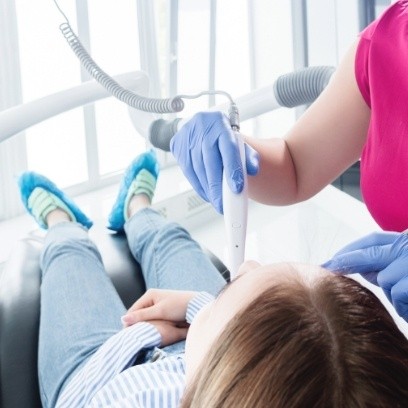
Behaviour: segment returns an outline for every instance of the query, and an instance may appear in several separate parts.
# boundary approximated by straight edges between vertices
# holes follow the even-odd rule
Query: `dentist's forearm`
[[[276,138],[268,139],[258,139],[247,137],[244,140],[255,149],[260,154],[260,166],[259,173],[253,177],[248,177],[249,197],[261,203],[272,205],[285,205],[292,204],[299,201],[296,174],[295,168],[288,148],[285,140]]]

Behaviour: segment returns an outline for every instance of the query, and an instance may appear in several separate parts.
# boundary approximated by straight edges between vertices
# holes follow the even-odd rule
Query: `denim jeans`
[[[101,258],[95,245],[90,241],[86,230],[76,223],[64,222],[51,227],[47,234],[41,260],[42,277],[41,294],[41,309],[38,366],[41,396],[44,406],[54,406],[61,391],[73,376],[99,348],[108,339],[122,329],[120,317],[125,314],[126,310],[103,266]],[[125,229],[130,250],[135,258],[141,265],[147,288],[157,288],[204,291],[215,295],[223,286],[225,281],[197,244],[183,228],[176,224],[168,222],[152,209],[145,209],[135,214],[125,225]],[[169,352],[182,352],[184,348],[184,341],[165,348]]]

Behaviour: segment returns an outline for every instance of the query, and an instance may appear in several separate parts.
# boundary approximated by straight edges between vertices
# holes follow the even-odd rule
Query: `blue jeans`
[[[42,277],[41,294],[41,309],[38,365],[41,396],[44,407],[54,406],[61,391],[75,374],[99,348],[108,339],[122,329],[120,317],[125,314],[126,310],[110,279],[105,272],[100,255],[95,245],[90,241],[86,230],[76,223],[63,222],[50,228],[47,234],[41,260]],[[158,288],[205,291],[214,294],[222,288],[225,281],[197,244],[184,229],[174,223],[168,222],[152,209],[145,209],[135,214],[126,224],[125,229],[130,249],[135,259],[140,263],[147,288]],[[184,350],[184,341],[166,348],[170,352],[180,352]]]

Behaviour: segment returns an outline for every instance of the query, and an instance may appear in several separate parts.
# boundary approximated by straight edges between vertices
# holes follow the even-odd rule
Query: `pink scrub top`
[[[361,189],[364,202],[373,217],[383,230],[402,231],[408,228],[408,0],[401,0],[388,8],[381,17],[370,25],[362,32],[356,55],[355,66],[355,73],[358,86],[365,101],[371,110],[371,115],[367,139],[361,158]]]

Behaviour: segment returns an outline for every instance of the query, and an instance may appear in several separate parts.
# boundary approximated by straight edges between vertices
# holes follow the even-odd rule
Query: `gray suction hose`
[[[335,69],[334,67],[324,66],[317,66],[315,67],[309,67],[287,74],[281,76],[274,82],[274,90],[275,96],[280,106],[289,108],[312,103],[320,94],[327,85]]]
[[[307,67],[306,68],[287,74],[280,76],[275,82],[273,86],[274,96],[280,107],[293,107],[312,103],[320,94],[327,85],[335,69],[334,67],[326,66]],[[178,130],[178,126],[181,119],[179,118],[172,121],[168,121],[161,119],[155,121],[151,124],[149,134],[149,139],[153,146],[165,151],[170,151],[170,140]]]
[[[60,29],[71,48],[89,74],[111,94],[121,101],[138,110],[156,113],[173,113],[182,111],[184,107],[183,97],[193,99],[203,95],[216,94],[222,94],[230,99],[230,103],[234,103],[230,95],[223,91],[205,91],[195,95],[178,95],[172,98],[161,99],[144,97],[125,89],[100,68],[85,49],[71,27],[68,19],[55,0],[55,5],[67,22],[60,25]],[[335,68],[322,66],[320,67],[310,67],[279,77],[273,85],[275,99],[278,105],[284,107],[293,107],[310,103],[314,101],[326,86]],[[165,121],[161,120],[151,126],[150,138],[153,145],[168,151],[171,138],[177,130],[178,119],[172,125]]]

